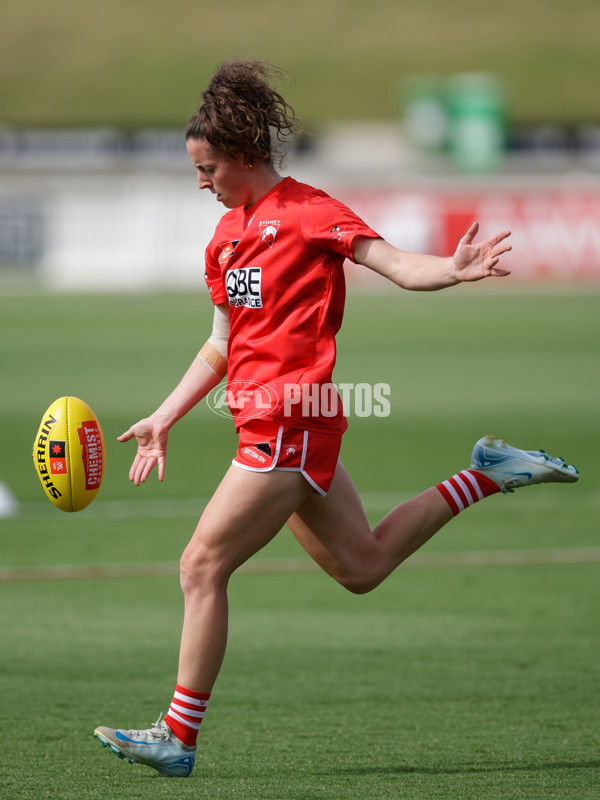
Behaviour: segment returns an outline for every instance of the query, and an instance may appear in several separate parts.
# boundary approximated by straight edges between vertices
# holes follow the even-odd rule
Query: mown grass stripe
[[[208,502],[209,497],[187,498],[148,498],[124,500],[97,500],[81,512],[88,518],[110,519],[114,520],[138,518],[177,518],[198,517]],[[361,498],[366,511],[386,511],[418,494],[419,489],[413,491],[395,492],[362,492]],[[527,507],[550,508],[562,502],[560,496],[544,492],[510,495],[504,511],[512,507],[519,511],[525,498]],[[57,514],[56,510],[49,502],[30,502],[22,504],[16,515],[29,519],[44,519]],[[580,503],[589,506],[600,506],[600,491],[589,490],[578,494]]]
[[[440,568],[485,567],[600,563],[600,547],[583,548],[562,548],[534,550],[478,551],[446,553],[416,553],[402,565],[401,569],[414,568],[421,569]],[[41,581],[177,576],[179,567],[178,562],[147,562],[143,563],[86,565],[56,565],[6,568],[0,570],[0,583]],[[262,559],[258,558],[249,561],[237,570],[237,574],[269,574],[298,573],[319,571],[320,567],[308,558],[284,558]]]

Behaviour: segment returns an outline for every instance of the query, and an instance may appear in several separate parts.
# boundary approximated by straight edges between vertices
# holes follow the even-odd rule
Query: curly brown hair
[[[285,76],[285,71],[265,61],[233,59],[225,62],[219,67],[202,96],[203,104],[190,119],[186,133],[186,139],[204,138],[215,148],[234,158],[239,157],[248,165],[264,162],[279,165],[285,156],[284,145],[288,137],[302,133],[302,128],[294,110],[272,86],[271,80]]]

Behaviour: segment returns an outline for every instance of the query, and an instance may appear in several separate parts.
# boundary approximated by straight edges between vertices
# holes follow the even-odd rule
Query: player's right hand
[[[164,479],[167,449],[168,429],[150,417],[141,420],[131,426],[128,430],[118,437],[118,441],[123,442],[136,438],[138,445],[137,453],[132,464],[129,474],[129,480],[138,486],[146,480],[155,466],[158,466],[158,478],[161,483]]]

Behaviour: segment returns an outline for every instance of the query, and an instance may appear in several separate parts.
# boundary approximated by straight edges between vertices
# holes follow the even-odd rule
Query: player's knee
[[[368,550],[364,548],[359,551],[348,552],[340,559],[326,565],[326,569],[333,578],[352,594],[360,595],[369,593],[378,586],[389,571],[386,558],[380,551],[374,548]]]
[[[225,571],[221,562],[214,550],[196,542],[194,546],[188,546],[184,551],[180,560],[180,584],[184,594],[191,593],[200,589],[207,589],[223,581]]]
[[[359,580],[355,580],[342,583],[344,587],[353,594],[360,595],[369,593],[379,585],[379,581],[369,581],[363,579]]]
[[[201,582],[201,565],[194,553],[187,548],[183,553],[180,560],[179,570],[180,580],[180,585],[182,590],[185,594],[191,591],[195,585]]]
[[[346,589],[353,594],[360,595],[369,593],[379,585],[382,579],[379,573],[376,574],[365,568],[359,568],[358,570],[344,573],[338,575],[334,575],[335,579]]]

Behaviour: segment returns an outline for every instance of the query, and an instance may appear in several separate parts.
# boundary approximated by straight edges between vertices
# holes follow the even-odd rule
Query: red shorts
[[[341,435],[289,428],[276,422],[255,419],[250,421],[240,428],[238,452],[232,462],[235,466],[252,471],[270,471],[274,469],[300,472],[318,494],[325,495],[330,487],[337,464],[341,445]]]

